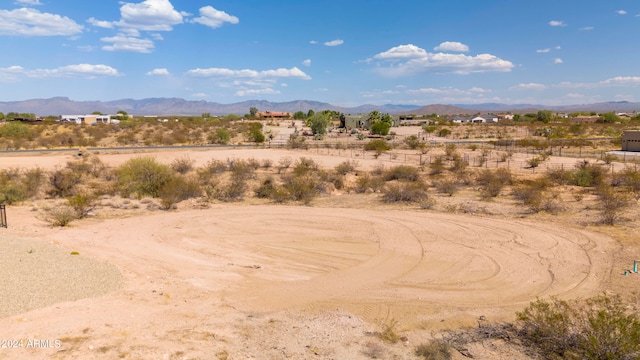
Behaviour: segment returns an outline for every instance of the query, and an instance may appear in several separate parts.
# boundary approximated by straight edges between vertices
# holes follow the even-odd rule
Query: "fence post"
[[[0,227],[8,228],[7,227],[7,222],[6,213],[6,209],[5,204],[0,204]]]

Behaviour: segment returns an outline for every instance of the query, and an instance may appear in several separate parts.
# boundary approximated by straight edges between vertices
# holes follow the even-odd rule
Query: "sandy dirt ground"
[[[21,239],[39,244],[35,254],[47,250],[50,262],[70,263],[74,257],[117,268],[120,278],[116,284],[111,270],[101,272],[113,289],[82,299],[59,297],[59,301],[25,312],[16,311],[0,319],[0,338],[18,348],[0,348],[0,359],[108,359],[121,358],[144,359],[414,359],[413,346],[429,339],[435,331],[476,325],[480,316],[492,321],[511,320],[514,313],[538,297],[578,298],[600,293],[611,277],[619,244],[605,235],[551,223],[406,209],[390,210],[287,205],[246,204],[214,204],[204,209],[181,207],[173,211],[155,211],[145,215],[107,219],[95,217],[75,222],[68,228],[53,228],[36,216],[29,206],[9,207],[9,228],[0,230],[0,242],[3,247]],[[200,166],[213,157],[295,158],[298,154],[280,150],[230,150],[216,153],[193,151],[188,154]],[[63,165],[72,155],[0,157],[1,167],[39,166],[48,169]],[[394,324],[406,341],[384,345],[376,334],[384,324]],[[17,265],[11,287],[33,278],[33,271],[45,272],[54,266],[23,266]],[[59,281],[45,281],[25,289],[33,296],[59,293]],[[102,161],[115,167],[133,154],[100,154]],[[486,347],[476,358],[519,358],[502,350],[499,356]],[[86,280],[76,274],[68,280],[100,282],[100,275],[89,271]],[[345,159],[317,156],[323,166],[332,167]],[[168,162],[185,154],[164,151],[158,158]],[[57,272],[58,280],[69,275]]]

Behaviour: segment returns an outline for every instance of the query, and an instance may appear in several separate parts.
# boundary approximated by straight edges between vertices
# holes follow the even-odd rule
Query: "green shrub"
[[[604,168],[599,165],[595,164],[591,164],[588,160],[584,160],[575,165],[575,169],[572,174],[572,178],[571,181],[573,185],[584,187],[588,187],[600,185],[604,180],[605,176],[605,172]]]
[[[387,181],[397,180],[416,181],[420,180],[420,176],[419,169],[415,167],[407,165],[398,165],[387,170],[384,175],[384,179]]]
[[[7,204],[9,205],[26,200],[27,196],[26,189],[22,185],[11,182],[3,185],[0,188],[0,204]]]
[[[146,196],[150,196],[155,198],[159,197],[161,189],[173,179],[174,175],[172,170],[169,166],[159,163],[152,157],[137,157],[127,161],[117,169],[118,187],[123,197],[127,197],[131,195],[135,195],[139,198]]]
[[[208,136],[208,139],[210,143],[214,144],[218,144],[225,145],[229,143],[231,139],[231,134],[227,129],[221,128],[220,129],[216,129],[216,131]]]
[[[385,187],[382,198],[385,203],[404,202],[423,202],[430,198],[429,197],[426,185],[422,182],[401,182],[397,183],[390,183]]]
[[[78,194],[67,199],[69,205],[75,212],[76,218],[81,219],[86,217],[95,207],[95,201],[96,197],[94,195],[82,194]]]
[[[391,149],[391,146],[383,139],[373,139],[368,142],[368,143],[364,145],[364,150],[369,151],[376,151],[377,153],[381,153],[387,151]]]
[[[160,189],[158,195],[160,199],[161,208],[167,210],[172,208],[173,206],[181,201],[202,196],[203,190],[195,177],[188,177],[177,175],[175,175],[165,184]]]
[[[629,312],[618,296],[610,297],[605,294],[583,301],[576,301],[570,302],[553,298],[549,301],[538,299],[521,312],[516,313],[519,323],[518,336],[525,344],[534,348],[545,358],[566,359],[617,359],[637,359],[640,355],[640,320],[634,312]]]
[[[335,168],[335,169],[338,174],[345,175],[355,170],[356,164],[354,161],[348,161],[348,160],[338,164]]]

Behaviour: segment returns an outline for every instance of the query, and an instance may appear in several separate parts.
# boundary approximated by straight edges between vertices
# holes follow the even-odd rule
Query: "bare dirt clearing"
[[[75,300],[62,297],[52,305],[0,319],[0,339],[61,339],[61,348],[2,349],[0,358],[180,358],[337,359],[370,358],[378,338],[372,335],[382,323],[398,322],[398,332],[407,335],[413,346],[429,337],[432,330],[473,326],[480,315],[492,320],[508,320],[532,299],[554,295],[564,298],[586,297],[602,292],[610,281],[619,244],[608,236],[558,224],[407,209],[362,209],[315,206],[254,205],[214,204],[205,209],[188,209],[109,219],[95,217],[76,222],[69,228],[52,228],[28,207],[10,207],[9,228],[0,230],[3,247],[12,239],[26,239],[63,250],[49,254],[51,262],[71,263],[70,251],[79,251],[81,258],[115,266],[121,271],[122,287],[106,294],[90,293],[91,298]],[[414,358],[412,347],[395,344],[381,350],[384,358]],[[221,158],[240,156],[234,153],[192,152],[188,155],[200,164],[214,156]],[[71,155],[41,157],[38,167],[51,168],[63,164]],[[299,154],[294,152],[254,150],[241,155],[278,158]],[[32,295],[62,291],[54,282],[29,289]],[[132,154],[99,155],[104,162],[115,166]],[[22,157],[7,157],[10,166],[30,167],[31,163]],[[324,166],[331,167],[345,159],[334,157],[317,157]],[[157,157],[168,162],[184,154],[174,152]],[[37,276],[49,268],[35,264],[29,269]],[[5,285],[18,287],[19,280]],[[16,280],[29,274],[15,274]],[[86,277],[73,281],[93,281]]]

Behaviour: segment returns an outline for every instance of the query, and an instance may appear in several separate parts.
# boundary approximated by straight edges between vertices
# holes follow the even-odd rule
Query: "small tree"
[[[313,135],[322,135],[326,134],[327,128],[329,124],[330,120],[328,115],[324,112],[315,113],[315,114],[307,120],[307,125],[311,128]]]

